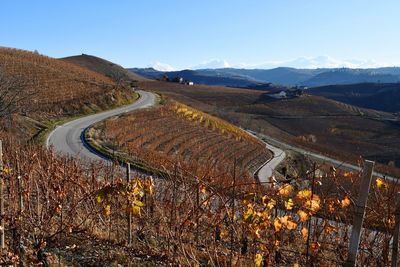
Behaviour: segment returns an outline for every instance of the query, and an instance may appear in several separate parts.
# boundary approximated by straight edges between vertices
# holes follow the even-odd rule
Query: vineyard
[[[126,101],[132,97],[132,93],[127,89],[117,88],[111,79],[92,71],[64,61],[51,58],[27,51],[7,48],[0,48],[0,74],[7,79],[15,80],[21,89],[18,93],[19,103],[19,111],[23,114],[31,116],[42,121],[53,118],[62,116],[86,113],[92,110],[98,110],[115,105],[122,101]]]
[[[305,177],[298,178],[287,184],[272,184],[267,188],[245,178],[234,168],[223,176],[214,177],[208,176],[199,177],[182,171],[155,180],[151,177],[131,177],[129,172],[123,174],[118,166],[112,165],[107,166],[95,163],[84,165],[74,159],[57,156],[51,151],[35,146],[21,146],[11,138],[3,137],[3,157],[0,161],[0,197],[3,209],[0,222],[5,230],[5,249],[1,250],[0,265],[40,265],[45,263],[62,266],[135,266],[139,265],[152,266],[168,265],[178,266],[342,266],[347,259],[351,227],[358,209],[355,204],[360,193],[361,173],[340,172],[332,168],[324,177],[316,175],[319,166],[315,165]],[[391,264],[394,230],[398,186],[379,178],[372,180],[357,260],[359,266],[387,266]]]
[[[271,156],[263,143],[259,141],[242,130],[222,120],[179,103],[168,102],[165,106],[144,110],[135,111],[130,114],[107,120],[98,124],[88,132],[95,140],[102,140],[104,145],[115,150],[124,152],[134,159],[140,159],[159,169],[173,170],[172,166],[179,162],[183,167],[200,176],[204,175],[211,170],[216,174],[223,174],[231,172],[232,166],[236,166],[243,175],[251,174]]]

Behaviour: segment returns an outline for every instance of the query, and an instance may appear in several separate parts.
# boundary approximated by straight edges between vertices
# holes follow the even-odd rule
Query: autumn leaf
[[[290,220],[289,219],[286,226],[288,230],[295,230],[297,227],[297,223],[294,222]]]
[[[344,196],[346,197],[342,200],[341,201],[341,207],[344,208],[350,205],[351,202],[348,196]]]
[[[377,178],[375,181],[377,188],[382,188],[387,189],[388,186],[384,179],[380,178]]]
[[[276,205],[276,201],[273,199],[272,199],[268,202],[267,207],[269,209],[271,209],[275,207]]]
[[[257,267],[261,267],[263,262],[263,256],[259,253],[258,252],[255,256],[255,261],[254,259],[255,265]]]
[[[206,194],[206,186],[205,185],[201,185],[200,188],[200,192],[202,195]]]
[[[141,208],[138,206],[132,206],[132,208],[131,212],[134,217],[139,218],[140,218],[141,214]]]
[[[301,200],[305,200],[310,198],[312,194],[312,191],[309,189],[304,189],[300,191],[297,194],[297,198],[299,198]]]
[[[280,221],[281,223],[286,226],[289,219],[289,217],[290,216],[286,215],[282,217],[281,216]]]
[[[107,217],[109,217],[111,212],[111,206],[109,205],[105,205],[104,208],[104,215]]]
[[[303,227],[301,231],[302,236],[304,241],[306,241],[308,238],[308,232],[307,228]]]
[[[279,189],[278,194],[281,196],[285,197],[289,195],[293,190],[293,186],[289,184],[286,184],[284,185]]]
[[[246,211],[243,215],[244,220],[247,222],[251,221],[253,217],[254,213],[254,211],[251,205],[249,205],[247,210]]]
[[[353,173],[351,172],[346,172],[342,175],[345,177],[352,177],[353,175]]]
[[[11,167],[7,167],[7,166],[3,168],[3,173],[6,174],[10,174],[14,171],[13,170]]]
[[[286,202],[285,200],[285,208],[288,210],[292,210],[292,209],[294,205],[293,201],[290,197]]]
[[[101,203],[103,199],[101,194],[97,194],[96,197],[96,201],[97,203]]]
[[[301,222],[304,222],[308,220],[309,218],[309,214],[306,212],[302,210],[299,210],[297,213],[299,217]]]
[[[318,196],[314,194],[311,200],[310,198],[304,205],[304,207],[311,211],[312,213],[316,213],[320,208],[320,200],[319,196]]]
[[[277,218],[275,218],[274,221],[274,227],[276,232],[278,232],[282,229],[282,225],[280,220]]]
[[[140,207],[143,207],[144,205],[144,203],[138,200],[135,200],[133,203],[133,205]]]

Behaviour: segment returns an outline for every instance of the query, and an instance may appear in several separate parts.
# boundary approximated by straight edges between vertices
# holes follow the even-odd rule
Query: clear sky
[[[37,49],[40,53],[55,57],[60,57],[84,53],[96,55],[118,63],[126,67],[143,67],[153,65],[159,62],[166,63],[178,69],[192,67],[211,60],[220,60],[212,63],[219,64],[226,60],[230,66],[252,66],[274,64],[305,64],[309,61],[335,62],[341,64],[400,65],[400,0],[274,0],[144,0],[140,1],[116,0],[36,0],[0,0],[0,46],[13,47],[29,50]]]

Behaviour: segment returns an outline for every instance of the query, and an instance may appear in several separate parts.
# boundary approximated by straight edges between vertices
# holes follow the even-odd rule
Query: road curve
[[[247,130],[247,131],[260,139],[265,142],[267,142],[271,145],[281,148],[287,150],[291,150],[297,152],[306,156],[316,161],[329,163],[333,165],[337,168],[349,171],[357,172],[362,169],[358,166],[351,164],[335,159],[313,152],[284,143],[264,134],[254,132],[254,131]],[[393,177],[374,171],[373,176],[382,178],[386,179],[386,181],[398,183],[400,179]],[[274,159],[275,157],[279,154],[274,154]]]
[[[131,111],[137,109],[148,107],[154,105],[156,97],[153,93],[139,90],[140,98],[132,104],[126,106],[80,118],[69,122],[57,127],[48,136],[46,140],[46,147],[52,147],[59,153],[72,156],[77,156],[85,160],[105,160],[105,158],[86,147],[82,140],[83,133],[85,129],[95,123],[103,120],[107,118]]]

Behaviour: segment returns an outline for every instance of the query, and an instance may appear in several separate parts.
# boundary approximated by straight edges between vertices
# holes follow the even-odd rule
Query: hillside
[[[400,112],[400,84],[398,83],[387,84],[381,83],[361,83],[363,84],[341,85],[335,85],[311,88],[307,92],[314,95],[322,96],[342,102],[361,107],[379,110],[389,112]]]
[[[400,167],[400,125],[394,121],[394,116],[388,113],[365,109],[320,97],[308,95],[287,100],[274,100],[265,97],[264,92],[260,91],[221,87],[199,86],[188,86],[159,82],[144,82],[139,85],[145,89],[153,90],[169,96],[182,102],[227,120],[236,125],[269,135],[283,141],[323,153],[344,160],[355,162],[361,156],[386,164],[390,161],[394,161]]]
[[[78,65],[96,72],[108,77],[112,79],[116,82],[125,81],[136,81],[144,78],[132,72],[127,70],[121,66],[112,62],[106,60],[95,56],[83,54],[69,57],[61,58],[61,60]]]
[[[179,103],[169,101],[166,105],[156,108],[135,111],[97,124],[89,131],[91,138],[101,142],[111,149],[121,151],[127,154],[129,158],[138,159],[153,168],[160,169],[166,169],[172,172],[176,163],[186,171],[199,177],[206,175],[215,175],[227,173],[231,173],[234,165],[243,175],[251,177],[255,170],[269,159],[270,155],[264,144],[242,130],[222,120]]]
[[[115,83],[111,79],[100,74],[73,64],[27,51],[8,48],[0,48],[0,73],[4,82],[2,84],[2,90],[9,93],[12,92],[16,95],[9,95],[8,101],[13,104],[13,109],[9,111],[10,115],[14,115],[14,127],[23,134],[34,134],[35,127],[44,127],[40,123],[63,118],[69,116],[84,114],[108,108],[125,103],[135,97],[131,89],[117,88]],[[6,87],[7,83],[12,86]]]

